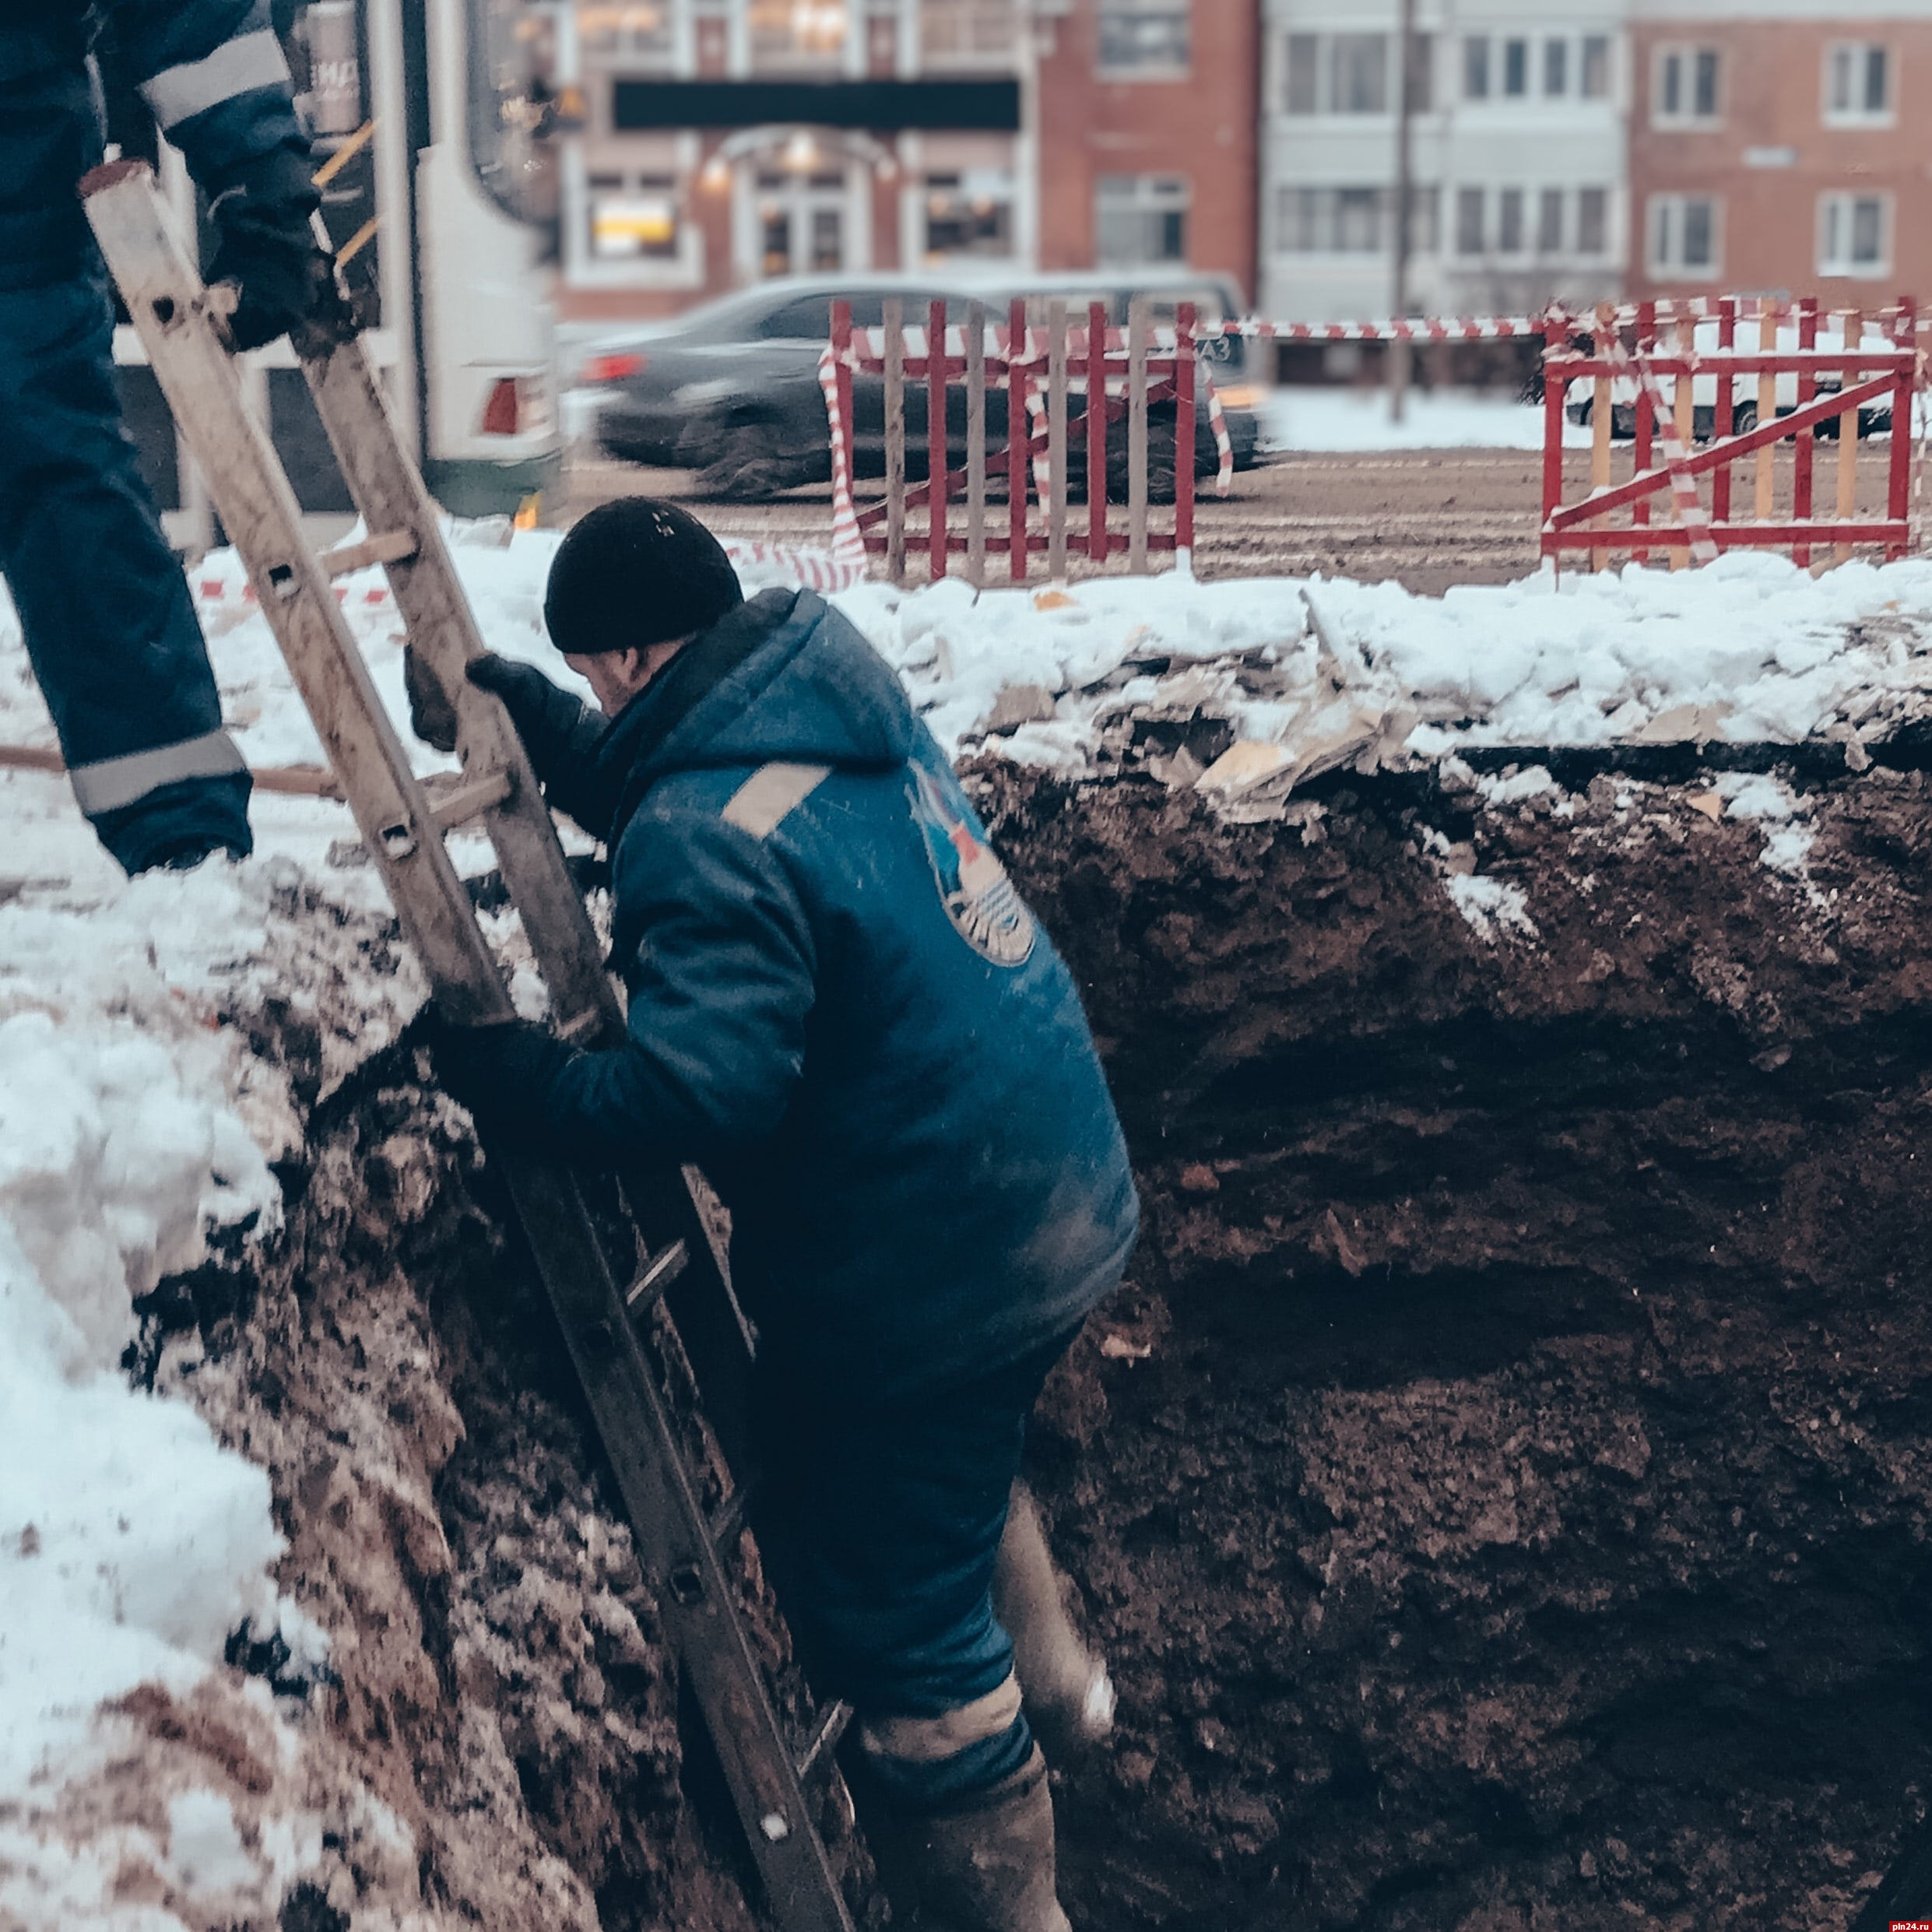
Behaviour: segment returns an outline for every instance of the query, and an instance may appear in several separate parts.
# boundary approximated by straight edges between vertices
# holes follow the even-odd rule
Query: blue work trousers
[[[249,850],[248,772],[222,727],[219,697],[181,563],[170,550],[121,419],[112,367],[112,315],[104,270],[86,230],[75,184],[100,155],[100,122],[92,85],[84,69],[32,75],[0,85],[0,567],[22,624],[30,662],[54,722],[79,802],[110,852],[132,872],[195,845]]]
[[[1013,1642],[993,1614],[991,1588],[1013,1485],[1020,1472],[1026,1422],[1049,1372],[1072,1341],[1076,1328],[1012,1364],[901,1400],[829,1386],[761,1361],[756,1409],[764,1481],[752,1516],[762,1554],[815,1688],[849,1701],[862,1719],[936,1717],[969,1705],[1001,1686],[1013,1670]],[[989,1788],[1024,1762],[1032,1748],[1023,1716],[1011,1733],[975,1748],[957,1764],[933,1767],[917,1799],[953,1802],[976,1786]]]

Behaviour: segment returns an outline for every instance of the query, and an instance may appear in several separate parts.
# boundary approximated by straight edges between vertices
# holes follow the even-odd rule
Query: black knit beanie
[[[552,563],[545,595],[544,613],[551,641],[565,655],[592,655],[661,643],[707,630],[743,602],[743,593],[732,566],[717,539],[690,513],[669,502],[637,496],[615,500],[595,509],[571,528]]]

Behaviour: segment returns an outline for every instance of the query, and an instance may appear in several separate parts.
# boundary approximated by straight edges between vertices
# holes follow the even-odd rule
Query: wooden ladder
[[[298,504],[269,438],[246,406],[224,328],[144,161],[118,161],[97,170],[81,184],[87,215],[153,367],[313,719],[328,757],[440,1007],[458,1024],[486,1024],[515,1017],[504,977],[443,841],[453,827],[478,824],[488,836],[547,989],[556,1031],[574,1042],[614,1044],[624,1024],[620,1000],[520,740],[499,700],[468,683],[464,667],[484,649],[441,532],[438,511],[399,441],[365,346],[353,340],[302,364],[346,484],[371,535],[319,557],[304,542]],[[628,1513],[669,1639],[706,1723],[780,1932],[852,1932],[852,1923],[814,1814],[848,1712],[834,1704],[801,1739],[789,1737],[768,1691],[725,1560],[741,1536],[750,1476],[742,1417],[750,1340],[732,1294],[708,1189],[694,1169],[624,1176],[638,1266],[613,1261],[575,1175],[554,1163],[508,1154],[497,1157]],[[332,590],[332,578],[378,564],[386,571],[413,654],[454,714],[463,775],[433,803],[414,775]],[[642,1339],[661,1304],[693,1368],[730,1482],[711,1509]]]

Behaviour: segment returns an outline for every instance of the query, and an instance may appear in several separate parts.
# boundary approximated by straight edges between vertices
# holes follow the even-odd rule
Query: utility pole
[[[1408,283],[1412,242],[1413,166],[1412,137],[1416,91],[1416,0],[1400,0],[1392,282],[1391,300],[1392,318],[1399,321],[1407,317],[1410,302]],[[1390,342],[1388,366],[1390,420],[1402,422],[1412,373],[1412,346],[1400,336]]]

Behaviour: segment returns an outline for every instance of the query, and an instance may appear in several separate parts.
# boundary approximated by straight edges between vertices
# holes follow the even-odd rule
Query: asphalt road
[[[1533,451],[1460,449],[1440,451],[1286,454],[1262,469],[1237,474],[1229,499],[1202,498],[1197,513],[1195,571],[1203,578],[1320,571],[1368,581],[1396,579],[1415,592],[1436,595],[1453,585],[1505,582],[1537,568],[1541,455]],[[599,460],[577,462],[568,473],[564,521],[615,495],[650,493],[684,500],[720,532],[822,544],[830,539],[830,503],[824,489],[796,491],[767,504],[706,504],[697,499],[689,472],[648,469]],[[1874,513],[1882,504],[1888,440],[1860,445],[1858,497],[1861,514]],[[1816,504],[1826,513],[1835,500],[1836,445],[1821,442],[1815,451]],[[1588,492],[1588,451],[1565,452],[1565,497],[1574,501]],[[1790,450],[1781,451],[1776,490],[1780,508],[1789,501]],[[1741,465],[1734,486],[1740,508],[1751,501],[1751,474]],[[1618,446],[1614,476],[1629,473],[1629,444]],[[1156,507],[1153,523],[1161,528],[1171,513]],[[1124,513],[1115,512],[1115,529],[1124,531]],[[1663,498],[1653,515],[1667,517]]]

